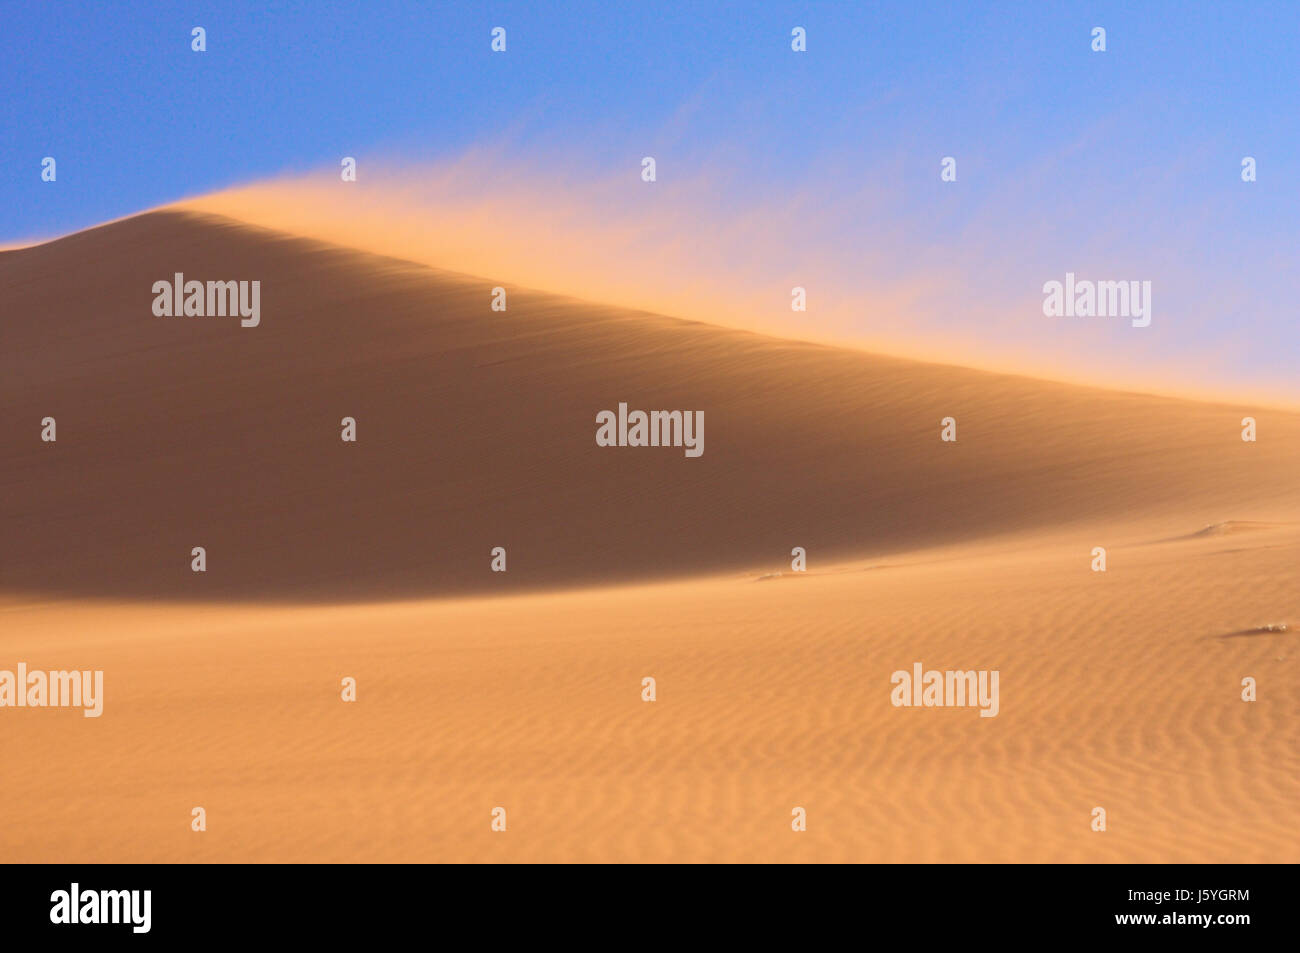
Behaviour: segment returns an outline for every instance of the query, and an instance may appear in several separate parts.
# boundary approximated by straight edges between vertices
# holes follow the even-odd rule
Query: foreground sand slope
[[[0,587],[9,591],[178,599],[353,600],[635,580],[785,563],[796,544],[820,560],[887,553],[1070,523],[1118,533],[1137,516],[1165,514],[1179,528],[1233,519],[1276,520],[1300,508],[1300,415],[1257,407],[1198,403],[1082,388],[781,340],[531,293],[499,278],[465,278],[187,213],[156,211],[0,257],[1,335]],[[696,460],[673,448],[599,448],[594,415],[621,402],[634,408],[704,410],[706,452]],[[242,329],[235,318],[160,318],[152,315],[152,286],[178,272],[197,280],[261,280],[262,325]],[[509,574],[487,572],[493,546],[509,550]],[[189,552],[196,544],[207,548],[209,572],[190,573]],[[1240,441],[1240,419],[1258,416],[1260,442]],[[508,312],[490,311],[491,287],[508,287]],[[359,421],[356,445],[338,438],[344,415]],[[58,443],[40,442],[40,420],[57,419]],[[957,419],[958,443],[940,442],[940,420]]]
[[[763,580],[739,573],[693,581],[517,597],[310,608],[14,604],[0,612],[3,657],[51,666],[103,667],[107,681],[105,715],[96,721],[68,711],[8,711],[0,744],[0,857],[29,861],[462,860],[1300,861],[1300,688],[1295,620],[1300,619],[1300,527],[1277,526],[1112,546],[1110,571],[1096,574],[1072,541],[1023,539]],[[1000,715],[982,720],[973,710],[892,708],[889,673],[912,665],[1001,670]],[[208,831],[190,832],[190,808],[208,809]],[[339,700],[342,676],[358,678],[358,701]],[[808,832],[790,832],[792,807],[808,809]],[[1258,679],[1259,701],[1239,700],[1243,676]],[[1090,810],[1106,807],[1110,830],[1092,833]],[[640,701],[641,678],[658,679],[658,701]],[[492,833],[489,812],[506,807],[508,831]],[[1251,633],[1262,624],[1291,620],[1290,633]]]

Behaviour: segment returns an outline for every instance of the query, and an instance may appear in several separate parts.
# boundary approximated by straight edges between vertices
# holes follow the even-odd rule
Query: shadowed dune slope
[[[870,556],[1044,528],[1121,527],[1133,516],[1177,515],[1178,527],[1293,518],[1300,500],[1300,414],[1264,408],[1193,402],[1065,385],[777,339],[516,289],[505,276],[459,276],[190,213],[160,210],[0,256],[0,519],[0,587],[7,591],[177,599],[371,599],[598,583],[740,568],[786,569],[793,545],[820,559]],[[678,448],[599,448],[594,416],[621,401],[633,409],[704,410],[705,453],[691,460]],[[261,325],[243,329],[235,317],[154,317],[152,284],[179,272],[192,280],[261,280]],[[508,548],[508,574],[488,571],[493,546]],[[191,546],[207,548],[208,573],[189,571]],[[1240,419],[1258,417],[1259,443],[1240,440]],[[340,441],[342,417],[357,418],[358,443]],[[490,310],[491,288],[508,288],[508,311]],[[945,415],[958,421],[957,443],[938,439]],[[57,443],[39,439],[45,416],[57,418]]]

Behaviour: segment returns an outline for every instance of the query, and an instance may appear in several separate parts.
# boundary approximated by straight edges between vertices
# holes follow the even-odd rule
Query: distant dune
[[[498,277],[468,278],[193,214],[162,210],[0,256],[0,288],[6,316],[0,353],[0,444],[5,447],[0,554],[4,590],[165,599],[354,600],[584,585],[751,567],[782,568],[796,544],[825,561],[1099,522],[1121,533],[1134,516],[1169,516],[1171,530],[1232,519],[1281,520],[1299,509],[1300,414],[1096,390],[788,341],[538,294]],[[595,414],[624,400],[633,408],[703,410],[705,454],[690,460],[678,449],[597,447]],[[151,286],[177,272],[196,279],[262,281],[262,324],[242,329],[235,318],[155,318]],[[508,576],[485,571],[494,546],[507,547]],[[202,545],[209,555],[206,576],[189,572],[190,549]],[[1258,416],[1261,441],[1240,441],[1240,418]],[[508,288],[508,311],[490,311],[491,287]],[[343,416],[358,420],[358,443],[339,440]],[[57,418],[57,444],[37,439],[45,416]],[[958,442],[940,442],[940,420],[956,418]]]
[[[0,710],[0,788],[0,857],[14,861],[1300,861],[1300,650],[1300,413],[1092,389],[784,340],[531,292],[500,276],[465,277],[190,213],[162,210],[0,256],[0,666],[104,671],[104,715],[34,708]],[[197,280],[261,280],[261,325],[242,329],[237,317],[154,317],[152,285],[178,272]],[[1001,672],[1000,712],[892,706],[890,674],[913,667]],[[706,449],[597,447],[595,414],[618,406],[704,411]],[[508,572],[489,571],[492,547],[507,547]],[[207,548],[207,573],[190,572],[191,547]],[[342,417],[357,419],[358,443],[340,441]],[[493,285],[508,289],[508,311],[490,310]],[[1241,441],[1242,417],[1257,418],[1258,442]],[[791,572],[792,547],[807,549],[808,572]],[[40,441],[42,418],[57,418],[57,442]],[[956,418],[957,442],[940,441],[941,419]],[[356,678],[357,701],[340,700],[342,678]],[[493,808],[508,811],[507,832],[490,830]],[[1107,548],[1107,571],[1092,572],[1093,547]],[[1242,701],[1242,678],[1256,680],[1258,700]],[[657,700],[641,700],[644,677],[657,679]],[[796,806],[807,810],[807,831],[790,829]],[[1107,810],[1107,831],[1091,830],[1094,808]],[[195,806],[206,809],[207,830],[190,829]]]

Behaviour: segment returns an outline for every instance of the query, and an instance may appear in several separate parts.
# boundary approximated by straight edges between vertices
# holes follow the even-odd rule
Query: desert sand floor
[[[315,608],[11,603],[0,614],[4,654],[39,666],[105,669],[105,716],[93,720],[69,710],[9,710],[1,745],[0,856],[13,861],[1300,861],[1300,688],[1296,632],[1253,632],[1258,626],[1300,618],[1300,525],[1265,525],[1130,541],[1112,547],[1106,574],[1089,570],[1089,538],[1030,540],[768,576],[758,570],[693,581],[520,596]],[[982,719],[974,709],[893,708],[888,676],[919,661],[932,668],[999,669],[1000,714]],[[208,831],[190,831],[191,807],[207,809]],[[1258,702],[1242,702],[1240,680],[1257,679]],[[342,677],[357,678],[358,700],[341,701]],[[642,677],[657,679],[657,701],[641,701]],[[793,807],[807,809],[807,832],[791,831]],[[1109,814],[1105,833],[1089,829],[1094,806]],[[491,831],[491,810],[506,808],[507,831]]]
[[[106,710],[0,709],[0,861],[1300,861],[1300,413],[1088,388],[782,340],[511,288],[508,313],[489,310],[494,279],[460,276],[201,216],[159,211],[0,256],[0,527],[0,668],[104,670]],[[595,446],[595,412],[618,405],[705,411],[705,454]],[[919,662],[928,669],[998,670],[1001,713],[893,707],[890,676]],[[177,271],[197,280],[262,280],[262,322],[153,316],[151,286]],[[488,570],[495,545],[509,548],[508,573]],[[357,418],[358,443],[339,441],[342,416]],[[807,548],[808,572],[789,572],[792,547]],[[207,573],[189,571],[194,545],[208,549]],[[58,441],[39,440],[44,416],[58,418]],[[958,419],[958,442],[938,439],[946,415]],[[1258,442],[1240,439],[1245,415],[1258,418]],[[807,831],[791,831],[793,808],[807,809]],[[343,678],[357,679],[357,701],[340,699]],[[657,701],[642,701],[642,678],[656,678]],[[207,810],[207,831],[190,830],[195,806]],[[1091,830],[1093,808],[1106,809],[1108,830]],[[1107,572],[1090,568],[1097,546],[1107,548]],[[506,808],[507,831],[490,829],[495,807]],[[1258,701],[1241,700],[1246,677],[1257,680]]]

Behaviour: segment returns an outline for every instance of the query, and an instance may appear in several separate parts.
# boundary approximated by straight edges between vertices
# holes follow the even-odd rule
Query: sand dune
[[[509,590],[681,576],[755,565],[780,569],[796,544],[823,561],[1073,524],[1122,534],[1135,515],[1167,517],[1171,532],[1228,519],[1268,521],[1297,512],[1300,414],[1111,392],[874,356],[592,305],[511,288],[505,278],[469,279],[186,213],[154,212],[0,257],[6,320],[0,360],[1,440],[8,457],[0,505],[7,531],[0,542],[5,587],[14,590],[175,599],[347,600]],[[624,400],[633,408],[703,410],[705,453],[695,460],[669,448],[598,448],[595,414]],[[262,280],[261,326],[241,329],[236,319],[154,317],[151,286],[179,272],[200,280]],[[1240,418],[1256,415],[1263,438],[1254,445],[1239,440]],[[508,575],[486,571],[493,546],[508,548]],[[200,544],[209,552],[206,575],[189,572],[189,551]],[[492,286],[509,288],[508,312],[489,310]],[[338,439],[344,415],[359,422],[355,446]],[[45,416],[58,421],[57,444],[37,440]],[[957,419],[958,442],[940,442],[940,420]]]
[[[514,289],[505,278],[457,276],[189,213],[155,212],[1,256],[0,664],[105,670],[105,716],[50,709],[0,710],[0,856],[13,861],[459,860],[692,861],[1299,861],[1300,413],[1083,388],[780,340]],[[705,411],[706,452],[596,447],[594,414],[618,403]],[[241,329],[234,318],[154,318],[150,286],[178,271],[194,278],[262,280],[262,325]],[[890,674],[913,665],[1001,671],[1000,714],[891,706]],[[189,572],[191,546],[208,547],[208,573]],[[489,572],[489,550],[508,547],[509,572]],[[507,313],[488,309],[495,284],[510,289]],[[342,416],[358,419],[357,444],[339,441]],[[807,547],[809,572],[789,572],[794,545]],[[958,442],[939,441],[942,417],[958,419]],[[1259,420],[1258,443],[1239,439],[1244,415]],[[39,441],[42,417],[58,419],[57,443]],[[339,700],[342,677],[358,679],[358,701]],[[208,831],[190,831],[191,807],[208,810]],[[1107,547],[1107,572],[1090,571],[1092,547]],[[508,809],[508,831],[489,830],[494,806]],[[790,831],[793,807],[808,809],[808,831]],[[657,678],[658,701],[641,701],[642,677]],[[1258,680],[1258,702],[1239,698],[1245,676]],[[1109,812],[1104,834],[1089,829],[1095,806]]]

